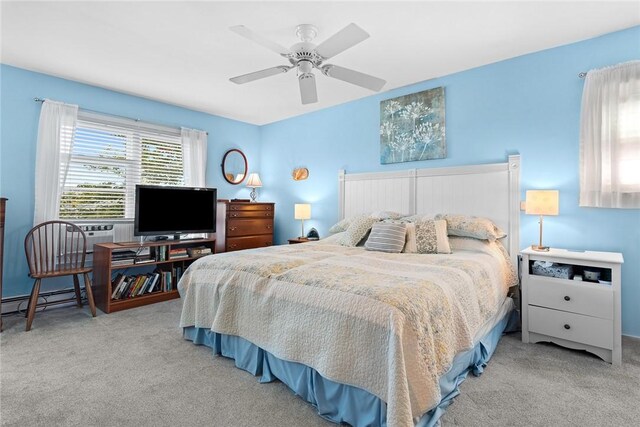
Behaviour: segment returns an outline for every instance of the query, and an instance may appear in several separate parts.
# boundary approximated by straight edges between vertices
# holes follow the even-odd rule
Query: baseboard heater
[[[69,304],[76,304],[75,291],[73,288],[67,288],[53,291],[40,293],[39,300],[44,300],[44,302],[40,302],[36,305],[38,309],[56,305]],[[2,316],[26,312],[29,296],[30,295],[19,295],[21,296],[10,297],[2,299]],[[81,292],[83,304],[87,303],[86,299],[85,288],[81,286]]]

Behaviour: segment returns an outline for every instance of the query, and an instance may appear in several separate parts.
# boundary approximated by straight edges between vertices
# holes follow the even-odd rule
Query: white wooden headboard
[[[508,162],[504,163],[435,168],[415,169],[386,172],[346,174],[344,170],[339,171],[339,219],[357,214],[375,211],[387,210],[410,214],[434,215],[438,213],[452,213],[474,215],[489,218],[508,234],[503,242],[516,266],[519,249],[520,190],[519,178],[520,170],[520,155],[508,156]]]

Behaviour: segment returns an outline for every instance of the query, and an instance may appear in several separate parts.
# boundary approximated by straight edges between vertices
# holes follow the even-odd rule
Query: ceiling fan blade
[[[230,78],[230,81],[238,84],[242,84],[279,74],[285,73],[294,67],[288,66],[277,66],[266,69]]]
[[[355,24],[351,23],[316,47],[316,52],[325,59],[328,59],[344,51],[368,38],[369,34],[361,28]]]
[[[251,30],[243,25],[238,25],[228,28],[232,31],[258,44],[281,55],[286,57],[291,54],[291,51],[285,47],[262,36]]]
[[[310,73],[305,73],[298,76],[301,96],[301,100],[302,104],[309,104],[317,102],[317,94],[315,78],[314,74]]]
[[[327,64],[321,68],[323,73],[328,76],[334,78],[359,86],[378,92],[386,84],[385,80],[360,72],[339,66]]]

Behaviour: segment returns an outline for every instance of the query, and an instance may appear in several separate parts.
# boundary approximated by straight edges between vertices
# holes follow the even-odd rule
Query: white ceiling
[[[371,34],[370,38],[333,58],[328,62],[362,71],[387,80],[383,91],[532,52],[581,40],[640,24],[640,3],[636,1],[594,1],[428,2],[61,2],[2,2],[1,59],[3,63],[256,124],[264,124],[368,96],[373,92],[316,73],[319,103],[301,106],[295,71],[239,86],[229,81],[230,77],[286,63],[284,59],[228,30],[230,26],[242,24],[285,46],[298,42],[293,31],[298,23],[311,23],[319,28],[318,43],[353,21]]]

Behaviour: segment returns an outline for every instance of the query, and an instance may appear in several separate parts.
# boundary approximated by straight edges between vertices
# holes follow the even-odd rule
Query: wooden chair
[[[26,330],[30,330],[35,314],[42,279],[72,275],[73,279],[77,305],[82,307],[80,288],[78,275],[83,274],[87,298],[93,317],[97,316],[89,274],[92,269],[85,266],[86,250],[86,237],[84,233],[77,225],[62,221],[48,221],[36,226],[29,231],[25,239],[25,251],[30,273],[29,276],[35,279],[28,306]]]

